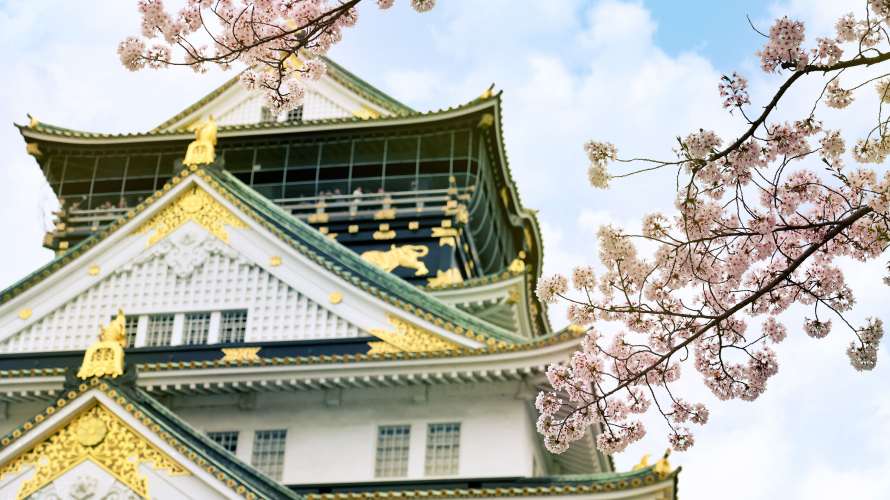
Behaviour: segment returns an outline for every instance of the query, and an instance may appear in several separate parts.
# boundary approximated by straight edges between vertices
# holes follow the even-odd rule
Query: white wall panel
[[[208,255],[206,262],[188,277],[178,277],[160,256],[134,265],[130,269],[109,276],[26,329],[15,334],[0,345],[1,353],[37,351],[83,350],[96,341],[100,323],[106,325],[121,307],[127,315],[244,309],[248,311],[246,342],[358,337],[362,335],[359,328],[349,323],[282,282],[258,266],[219,254]]]

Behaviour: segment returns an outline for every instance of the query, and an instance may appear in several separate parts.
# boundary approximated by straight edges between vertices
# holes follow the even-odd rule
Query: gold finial
[[[35,128],[39,125],[39,121],[35,118],[29,114],[26,115],[30,118],[29,127],[30,128]]]
[[[646,468],[650,467],[649,460],[650,454],[646,454],[648,455],[643,456],[639,464],[635,465],[632,467],[632,471]]]
[[[218,128],[212,116],[210,114],[207,122],[200,123],[195,126],[195,130],[196,140],[189,144],[184,162],[182,162],[186,165],[211,164],[215,158],[215,149],[214,147],[217,143],[217,134]]]
[[[493,90],[496,84],[492,83],[490,87],[480,96],[480,99],[487,99],[493,96],[494,95]]]
[[[659,474],[670,474],[672,469],[668,457],[672,451],[669,449],[667,449],[663,457],[657,461],[652,471]]]
[[[77,374],[78,378],[86,379],[93,377],[105,377],[110,376],[114,378],[123,374],[123,349],[127,346],[126,323],[126,317],[120,309],[118,315],[106,328],[100,325],[101,332],[98,336],[100,340],[89,347],[85,354],[82,365]]]

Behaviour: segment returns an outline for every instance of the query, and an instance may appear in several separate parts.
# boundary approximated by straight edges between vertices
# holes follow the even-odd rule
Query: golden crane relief
[[[126,323],[126,317],[120,309],[119,314],[107,328],[100,325],[101,332],[99,336],[100,341],[93,344],[87,350],[81,367],[77,374],[79,378],[86,379],[92,377],[116,377],[123,374],[123,348],[127,346]]]
[[[361,258],[381,268],[389,273],[399,266],[407,268],[416,269],[415,275],[419,276],[430,273],[423,262],[417,259],[421,257],[428,255],[429,251],[428,247],[421,245],[404,245],[398,248],[393,244],[390,251],[368,251],[361,254]]]
[[[211,114],[207,122],[199,123],[195,128],[196,140],[189,144],[184,162],[183,163],[190,166],[192,165],[207,164],[213,163],[215,156],[215,146],[217,143],[217,134],[218,128]]]
[[[147,500],[151,499],[148,477],[140,475],[139,466],[143,463],[152,463],[152,469],[167,470],[169,476],[190,475],[189,471],[148,441],[101,404],[96,404],[78,415],[59,430],[0,468],[0,480],[4,475],[19,473],[23,467],[31,466],[36,469],[32,477],[23,481],[15,498],[23,500],[86,460],[90,460],[104,469],[142,498]]]

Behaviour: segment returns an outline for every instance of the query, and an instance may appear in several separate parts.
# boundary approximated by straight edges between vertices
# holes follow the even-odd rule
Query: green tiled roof
[[[374,87],[325,56],[314,56],[304,51],[304,55],[308,57],[319,57],[328,66],[327,75],[342,86],[371,103],[377,105],[398,115],[413,114],[417,112]],[[176,115],[172,117],[157,127],[152,131],[157,131],[185,118],[194,112],[208,104],[239,81],[242,72]]]

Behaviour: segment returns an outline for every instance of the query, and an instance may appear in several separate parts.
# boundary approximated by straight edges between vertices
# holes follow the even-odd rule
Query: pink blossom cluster
[[[786,17],[775,21],[777,22],[769,30],[769,43],[763,46],[763,50],[758,50],[755,55],[761,58],[763,72],[774,73],[779,66],[792,68],[798,71],[803,70],[808,62],[808,55],[801,45],[805,39],[803,22],[793,21]]]
[[[547,437],[547,448],[558,453],[583,434],[586,422],[602,422],[604,430],[596,439],[603,453],[619,452],[646,431],[630,416],[647,410],[657,398],[654,388],[667,387],[680,377],[680,352],[692,351],[693,365],[709,389],[720,399],[756,400],[766,389],[769,380],[779,372],[779,362],[772,346],[785,340],[790,332],[776,317],[797,303],[842,313],[850,310],[856,301],[839,267],[833,264],[835,256],[864,260],[877,257],[887,248],[887,228],[875,230],[882,214],[890,213],[890,172],[880,179],[872,170],[844,171],[839,157],[847,150],[839,130],[824,130],[820,121],[812,117],[796,121],[770,124],[761,140],[751,138],[725,154],[718,149],[724,141],[712,131],[701,130],[684,138],[678,151],[690,181],[677,191],[675,217],[657,213],[645,215],[641,236],[660,245],[651,258],[642,259],[632,236],[612,224],[599,228],[599,258],[606,271],[596,275],[591,267],[574,268],[571,281],[581,300],[569,296],[569,280],[559,275],[539,279],[538,299],[551,303],[568,299],[567,318],[577,325],[591,325],[599,321],[619,321],[627,329],[608,341],[591,329],[569,366],[550,367],[549,376],[557,397],[568,400],[560,408],[543,417],[539,426]],[[685,423],[705,424],[709,416],[705,408],[688,404],[668,393],[670,411],[658,407],[670,419],[670,441],[676,450],[686,449],[695,442]],[[860,331],[861,343],[849,349],[850,360],[857,369],[871,369],[881,325],[871,325]],[[841,185],[829,185],[811,168],[788,169],[789,163],[813,154],[812,139],[820,142],[819,154],[826,159]],[[831,320],[806,320],[804,329],[811,337],[823,338],[831,328]],[[753,206],[728,186],[754,186],[759,204]],[[749,332],[745,316],[766,316],[758,333]],[[834,238],[825,236],[836,225],[846,217],[853,217]],[[801,265],[788,266],[813,248],[820,249]],[[745,303],[744,314],[724,314],[740,303]],[[782,166],[779,175],[771,171],[774,165]]]
[[[858,371],[869,371],[875,368],[877,357],[877,351],[884,332],[881,319],[867,318],[868,324],[858,332],[859,340],[859,346],[852,342],[847,350],[847,354],[850,359],[851,365]]]
[[[825,100],[825,104],[829,107],[837,109],[842,109],[851,104],[854,99],[852,96],[852,91],[845,90],[839,87],[839,82],[837,78],[834,78],[826,87],[825,92],[826,96]]]
[[[608,142],[597,142],[591,140],[584,144],[584,150],[592,163],[588,170],[588,177],[592,186],[603,189],[609,188],[608,182],[613,177],[607,172],[606,167],[608,163],[615,160],[617,156],[617,150],[614,145]]]
[[[133,72],[146,67],[161,68],[171,65],[185,65],[200,73],[206,72],[209,64],[215,64],[226,71],[238,60],[263,75],[262,79],[255,75],[240,78],[247,88],[262,92],[264,101],[274,115],[280,115],[301,105],[305,92],[305,85],[299,80],[316,81],[326,72],[326,63],[310,55],[324,55],[343,38],[343,29],[355,26],[358,20],[357,1],[321,0],[187,0],[186,6],[174,14],[166,9],[163,0],[137,0],[141,21],[141,38],[129,37],[119,44],[118,51],[122,64]],[[205,31],[213,41],[212,47],[193,45],[188,38],[200,30]],[[435,6],[435,0],[410,0],[411,5],[417,12],[427,12]],[[389,9],[394,0],[377,0],[379,9]],[[172,59],[174,47],[183,52],[181,63]],[[148,46],[144,39],[161,38],[165,43]],[[220,25],[217,32],[207,25],[212,20]]]
[[[731,78],[724,75],[718,86],[720,94],[720,97],[724,99],[723,108],[731,108],[740,107],[745,104],[750,104],[749,96],[747,90],[747,79],[734,72]]]

